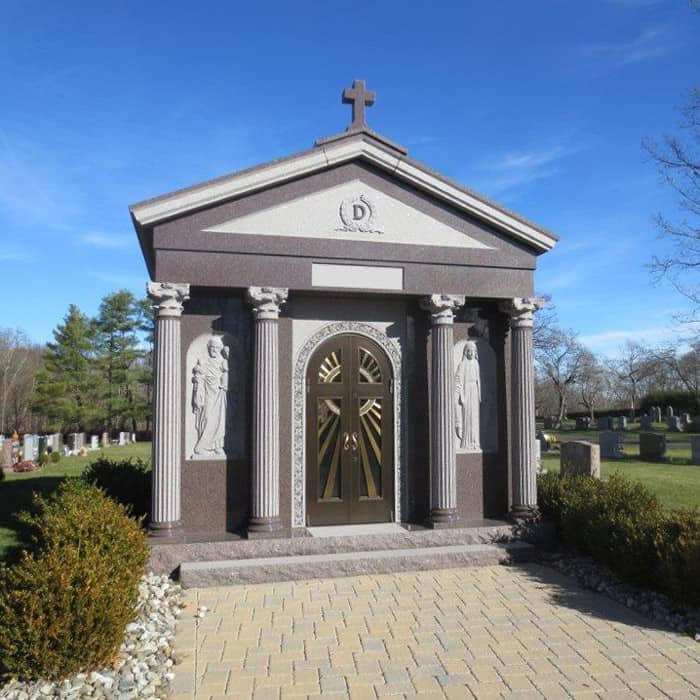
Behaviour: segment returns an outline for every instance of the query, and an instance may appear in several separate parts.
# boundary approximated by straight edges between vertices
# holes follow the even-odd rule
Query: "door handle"
[[[358,450],[359,444],[359,437],[357,432],[353,432],[351,435],[352,443],[352,448],[355,453]]]
[[[344,451],[348,451],[350,448],[350,435],[346,432],[345,431],[343,438],[343,447]]]

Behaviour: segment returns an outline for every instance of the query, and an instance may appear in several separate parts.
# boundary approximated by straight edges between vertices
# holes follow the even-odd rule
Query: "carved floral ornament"
[[[534,298],[536,297],[526,298],[517,297],[503,302],[498,306],[502,312],[508,314],[511,318],[511,324],[512,328],[529,327],[532,325],[534,313],[545,306],[545,300],[541,298]]]
[[[147,291],[149,298],[153,301],[154,307],[159,316],[181,316],[183,309],[183,303],[190,298],[190,285],[186,283],[178,283],[156,282],[149,281],[147,285]]]
[[[250,287],[247,291],[247,301],[252,307],[253,313],[257,319],[278,319],[281,305],[286,302],[288,295],[288,288],[260,287]]]
[[[431,313],[432,321],[435,324],[449,324],[453,323],[456,309],[462,307],[465,303],[466,299],[464,295],[433,294],[421,300],[421,308]]]

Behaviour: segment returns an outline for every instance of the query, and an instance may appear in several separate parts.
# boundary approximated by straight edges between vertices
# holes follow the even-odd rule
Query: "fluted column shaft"
[[[542,300],[517,298],[505,303],[501,308],[511,315],[511,386],[512,460],[512,499],[511,514],[517,518],[527,517],[537,512],[537,476],[535,406],[534,390],[533,313],[542,306]]]
[[[279,356],[278,321],[280,306],[286,299],[288,290],[275,288],[249,288],[248,301],[253,306],[254,322],[252,450],[252,474],[251,515],[248,528],[249,532],[269,532],[281,529],[279,510]]]
[[[153,302],[156,316],[154,360],[152,471],[152,500],[150,530],[153,536],[171,536],[181,526],[181,428],[182,424],[180,323],[184,300],[189,299],[189,285],[149,282],[148,293]]]
[[[448,525],[458,520],[457,497],[454,401],[453,334],[454,310],[465,303],[464,296],[446,295],[433,295],[422,301],[422,307],[431,312],[431,378],[430,457],[431,507],[430,519],[433,526]]]

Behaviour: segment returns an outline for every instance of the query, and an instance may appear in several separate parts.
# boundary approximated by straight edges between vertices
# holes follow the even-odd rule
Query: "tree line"
[[[612,410],[623,410],[633,418],[650,404],[675,404],[674,409],[700,413],[700,340],[692,338],[681,346],[675,343],[653,345],[627,340],[616,357],[598,356],[580,342],[575,332],[561,328],[557,323],[555,310],[551,306],[536,317],[534,336],[536,391],[536,409],[539,416],[555,416],[557,427],[571,413],[587,413],[593,420],[596,415]]]
[[[0,433],[23,432],[39,432],[106,431],[127,430],[133,432],[150,429],[153,374],[153,356],[154,322],[152,304],[146,299],[139,299],[127,290],[119,290],[104,297],[94,318],[87,316],[74,304],[70,305],[64,319],[53,331],[53,340],[43,347],[30,342],[22,330],[0,329]]]

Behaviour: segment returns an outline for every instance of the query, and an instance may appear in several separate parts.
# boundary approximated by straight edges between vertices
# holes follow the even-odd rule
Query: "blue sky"
[[[349,108],[340,104],[340,91],[358,77],[377,92],[377,103],[367,114],[371,127],[408,147],[410,155],[561,234],[557,249],[540,259],[536,288],[552,295],[562,325],[573,328],[593,350],[611,354],[628,338],[658,342],[674,338],[672,315],[685,309],[684,300],[668,287],[653,287],[646,266],[652,254],[664,250],[650,217],[658,210],[673,214],[675,202],[641,148],[642,139],[677,132],[682,105],[698,77],[700,14],[678,0],[591,0],[587,2],[316,2],[312,3],[52,2],[3,1],[0,17],[0,326],[22,327],[35,341],[46,341],[71,302],[94,314],[103,294],[125,286],[142,295],[147,275],[126,208],[131,203],[310,147],[317,137],[340,132],[349,121]]]

